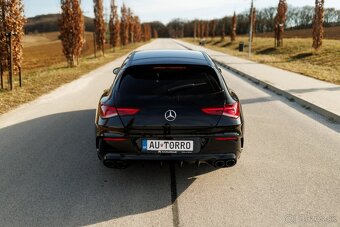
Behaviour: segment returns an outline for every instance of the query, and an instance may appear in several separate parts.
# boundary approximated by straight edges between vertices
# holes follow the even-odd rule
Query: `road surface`
[[[92,72],[78,80],[64,86],[34,101],[0,117],[0,226],[82,226],[86,225],[107,226],[278,226],[295,224],[299,225],[340,226],[340,127],[286,99],[264,89],[223,69],[227,84],[238,93],[242,103],[246,122],[246,133],[245,148],[237,165],[232,168],[217,170],[208,166],[200,166],[185,165],[182,169],[177,166],[173,168],[166,163],[161,169],[157,163],[147,163],[143,165],[134,165],[125,170],[113,170],[105,168],[97,159],[94,143],[94,115],[98,99],[103,90],[111,85],[113,78],[112,69],[122,63],[123,57]],[[160,39],[142,47],[141,49],[184,49],[170,39]]]

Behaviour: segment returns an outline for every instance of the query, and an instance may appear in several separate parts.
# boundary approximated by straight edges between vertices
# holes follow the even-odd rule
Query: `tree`
[[[207,38],[208,37],[210,32],[209,21],[206,21],[205,24],[205,38]]]
[[[117,10],[117,7],[114,0],[111,0],[111,8],[109,24],[110,36],[110,43],[113,48],[120,46],[120,23]]]
[[[217,19],[216,21],[215,19],[211,21],[211,38],[214,39],[216,34],[216,33]]]
[[[315,13],[313,21],[313,45],[312,45],[315,50],[319,50],[321,48],[323,39],[324,31],[323,25],[324,19],[324,0],[316,0],[315,3]]]
[[[134,32],[134,38],[135,42],[141,42],[142,40],[142,28],[140,22],[140,20],[138,16],[134,16],[134,21],[135,23],[134,30],[133,34]]]
[[[59,22],[60,30],[60,35],[63,48],[63,52],[65,56],[70,67],[76,66],[79,62],[79,58],[81,54],[81,51],[85,42],[84,37],[84,20],[80,6],[79,0],[61,0],[61,10],[62,8],[61,18]]]
[[[1,7],[0,8],[0,62],[1,74],[9,66],[10,62],[8,48],[9,43],[6,39],[6,34],[9,39],[9,33],[11,34],[12,50],[13,62],[13,66],[12,73],[17,74],[21,68],[23,57],[23,52],[22,41],[24,36],[24,32],[23,28],[26,21],[24,17],[24,11],[23,4],[21,0],[0,0]]]
[[[236,12],[234,12],[234,17],[233,15],[232,20],[231,35],[231,42],[234,42],[236,39],[236,35],[237,23]]]
[[[103,11],[104,13],[103,4],[103,0],[93,0],[94,6],[94,24],[95,30],[96,44],[98,49],[101,50],[103,55],[104,55],[105,35],[105,25],[104,16]]]
[[[133,43],[134,41],[134,26],[135,26],[133,13],[131,9],[128,7],[127,13],[128,25],[128,29],[129,29],[128,33],[129,37],[128,39],[129,43]]]
[[[275,33],[274,31],[275,37],[275,48],[283,46],[283,36],[285,25],[286,19],[286,15],[288,8],[288,6],[286,0],[280,0],[279,3],[277,11],[277,14],[275,18]]]
[[[221,38],[221,41],[222,43],[225,39],[225,18],[223,18],[222,21]]]
[[[252,8],[250,11],[249,18],[249,22],[251,25],[249,26],[252,26],[252,30],[251,39],[253,41],[254,36],[256,32],[256,8]]]
[[[121,37],[121,41],[123,46],[127,45],[129,41],[129,19],[127,13],[127,9],[125,5],[124,3],[121,9],[121,33],[120,31]]]
[[[151,28],[150,24],[146,23],[143,23],[142,26],[143,37],[143,41],[148,41],[150,40],[152,35],[151,32]]]

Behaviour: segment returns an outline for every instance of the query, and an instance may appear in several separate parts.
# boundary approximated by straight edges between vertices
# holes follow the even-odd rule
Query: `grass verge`
[[[107,50],[104,57],[94,58],[94,55],[81,58],[79,67],[70,68],[66,66],[66,62],[56,64],[32,69],[23,72],[23,85],[20,89],[17,76],[14,79],[14,87],[12,91],[7,90],[7,89],[0,90],[0,114],[4,113],[22,104],[26,103],[35,99],[43,94],[47,93],[66,83],[70,82],[95,69],[117,58],[127,54],[145,43],[136,43],[117,50],[114,52]],[[4,83],[6,88],[6,74],[4,74]]]
[[[253,54],[251,60],[286,70],[298,73],[321,80],[333,83],[340,85],[340,40],[324,40],[323,48],[319,51],[315,51],[311,48],[312,44],[312,40],[308,38],[298,38],[284,39],[284,47],[276,49],[274,47],[274,38],[257,38],[254,39],[253,48]],[[219,37],[212,40],[209,38],[205,47],[218,51],[242,58],[248,59],[248,50],[246,47],[243,53],[238,51],[238,46],[240,42],[248,43],[248,37],[238,37],[237,41],[232,43],[228,41],[221,42]],[[182,40],[191,43],[198,44],[198,41],[195,42],[192,38],[186,38]]]

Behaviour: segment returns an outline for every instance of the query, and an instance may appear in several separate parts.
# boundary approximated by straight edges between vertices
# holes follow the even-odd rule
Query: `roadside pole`
[[[252,46],[252,41],[253,25],[253,0],[251,0],[251,6],[250,15],[251,13],[250,18],[250,22],[249,37],[249,58],[251,58]]]

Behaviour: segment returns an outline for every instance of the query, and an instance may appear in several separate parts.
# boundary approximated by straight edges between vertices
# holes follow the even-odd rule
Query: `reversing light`
[[[221,115],[236,119],[240,117],[240,106],[239,102],[235,102],[231,104],[227,104],[223,107],[212,107],[204,108],[200,109],[206,114],[211,115]]]

